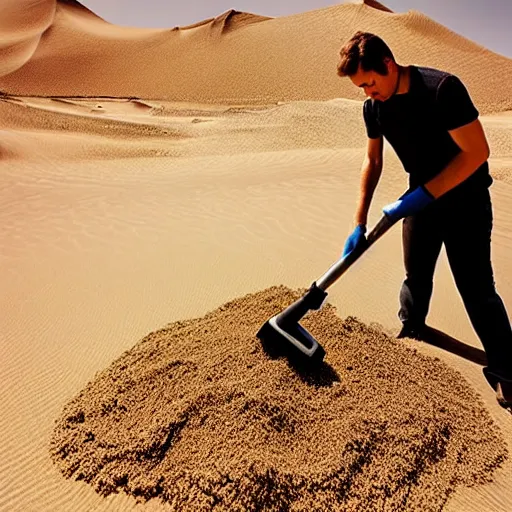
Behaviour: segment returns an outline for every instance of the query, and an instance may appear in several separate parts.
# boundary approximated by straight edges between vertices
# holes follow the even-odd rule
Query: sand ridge
[[[0,111],[6,128],[24,132],[29,130],[33,137],[49,139],[44,144],[56,145],[52,135],[57,130],[65,130],[59,140],[69,139],[67,143],[55,149],[52,157],[60,159],[76,159],[87,154],[96,158],[123,158],[135,156],[163,156],[184,157],[240,153],[246,151],[270,151],[305,148],[356,149],[363,150],[364,129],[361,123],[361,103],[353,100],[339,99],[328,101],[279,102],[265,105],[227,105],[193,104],[159,101],[151,101],[135,98],[89,97],[28,97],[4,95],[0,97]],[[509,135],[510,112],[480,117],[491,148],[490,170],[495,179],[512,184],[512,140]],[[219,144],[224,136],[229,136],[233,144]],[[246,144],[249,131],[252,135],[251,143]],[[386,149],[390,159],[395,156]],[[136,146],[129,141],[139,140]],[[189,141],[187,146],[177,143]],[[302,123],[295,123],[299,117]]]
[[[394,12],[386,6],[379,2],[375,0],[362,0],[362,2],[367,5],[373,8],[381,10],[388,12]],[[356,2],[361,0],[355,0]]]
[[[216,17],[207,23],[213,32],[211,35],[222,35],[252,24],[268,20],[274,18],[252,14],[231,9]]]

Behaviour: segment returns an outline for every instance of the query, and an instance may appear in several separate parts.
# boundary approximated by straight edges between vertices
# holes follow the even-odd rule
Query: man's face
[[[363,89],[366,95],[380,101],[385,101],[390,98],[394,91],[396,84],[396,73],[393,73],[388,59],[385,62],[388,69],[388,75],[381,75],[374,71],[363,71],[360,66],[356,74],[349,77],[354,84],[355,85]]]

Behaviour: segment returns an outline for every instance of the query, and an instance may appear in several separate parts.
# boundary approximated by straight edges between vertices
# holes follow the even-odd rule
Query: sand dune
[[[499,77],[512,73],[512,62],[452,32],[419,12],[413,11],[397,14],[374,8],[366,3],[349,3],[276,19],[266,19],[256,15],[230,11],[187,30],[154,30],[115,26],[100,19],[75,2],[58,2],[52,29],[47,31],[32,58],[22,68],[0,79],[0,90],[13,94],[34,95],[87,95],[134,96],[149,99],[217,103],[245,102],[249,103],[296,100],[323,100],[338,97],[361,100],[363,94],[346,81],[341,81],[335,72],[337,53],[342,42],[357,29],[376,31],[390,43],[401,61],[447,68],[463,78],[483,113],[512,109],[512,85]]]
[[[335,75],[338,46],[357,28],[379,32],[392,44],[399,59],[447,68],[464,78],[479,108],[491,148],[494,211],[493,258],[497,287],[512,312],[512,89],[501,77],[512,69],[512,62],[464,39],[417,12],[394,14],[381,4],[367,0],[275,19],[231,10],[189,26],[157,30],[111,25],[75,1],[6,3],[2,15],[0,99],[0,265],[2,276],[0,335],[0,437],[0,511],[81,511],[245,510],[264,499],[276,509],[293,504],[294,510],[335,509],[373,510],[406,502],[405,510],[456,512],[509,512],[512,508],[512,422],[481,374],[486,357],[463,308],[443,252],[439,261],[429,322],[434,329],[427,343],[396,339],[399,284],[403,278],[399,228],[393,229],[330,290],[327,306],[304,321],[327,347],[326,365],[320,375],[305,374],[262,351],[253,334],[274,310],[284,307],[338,258],[352,222],[365,143],[359,92]],[[380,218],[380,208],[406,189],[406,176],[393,152],[386,146],[384,173],[370,212],[371,225]]]

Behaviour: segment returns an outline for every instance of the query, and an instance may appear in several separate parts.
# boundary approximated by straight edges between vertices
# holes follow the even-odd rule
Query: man
[[[405,276],[400,292],[400,308],[398,314],[403,326],[399,336],[421,339],[431,299],[435,266],[443,243],[454,279],[470,320],[486,352],[487,366],[482,370],[502,407],[512,407],[512,328],[502,300],[495,290],[491,260],[491,234],[493,218],[489,187],[493,181],[489,172],[488,159],[490,150],[476,109],[464,85],[457,76],[437,69],[412,65],[404,66],[397,63],[391,50],[381,38],[373,34],[359,31],[341,48],[337,72],[340,77],[347,77],[368,96],[363,105],[363,115],[368,138],[366,154],[362,170],[360,195],[355,217],[355,227],[345,244],[343,256],[365,242],[368,210],[383,167],[383,137],[391,144],[409,177],[409,190],[395,202],[384,207],[383,211],[393,222],[403,219],[402,230]]]

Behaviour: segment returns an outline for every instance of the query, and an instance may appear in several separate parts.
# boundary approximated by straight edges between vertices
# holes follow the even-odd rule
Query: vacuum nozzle
[[[325,350],[317,341],[299,322],[309,311],[319,309],[328,294],[314,282],[306,294],[278,314],[269,319],[258,331],[257,336],[274,355],[281,355],[305,357],[313,363],[321,363],[325,355]]]

